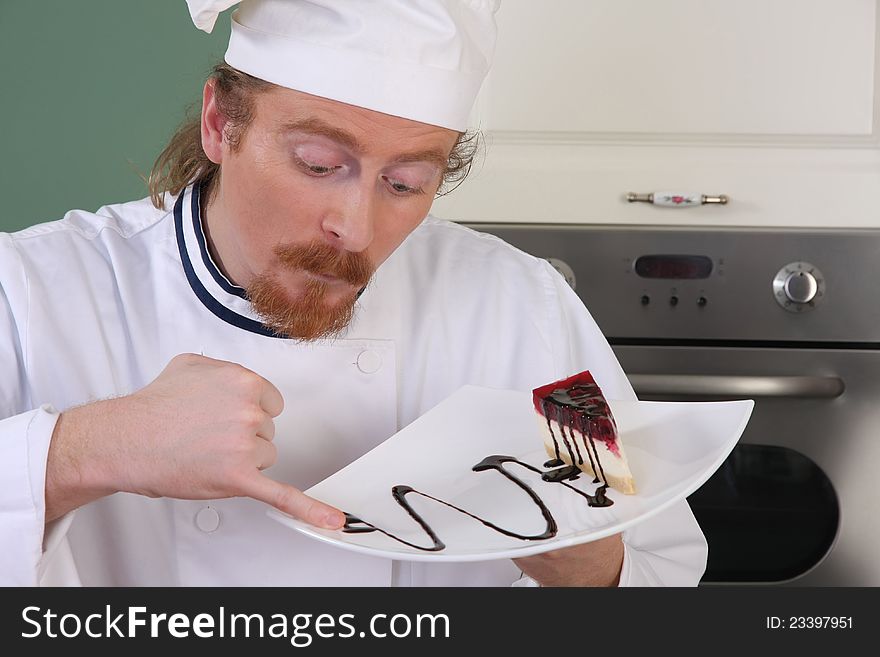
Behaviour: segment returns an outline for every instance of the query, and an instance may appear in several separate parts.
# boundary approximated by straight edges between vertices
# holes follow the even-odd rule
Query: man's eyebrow
[[[351,150],[359,153],[363,151],[363,147],[354,135],[346,131],[331,125],[317,118],[309,118],[298,121],[283,123],[281,130],[283,132],[302,132],[315,135],[323,136],[335,141]]]
[[[308,118],[302,120],[284,123],[281,128],[281,132],[299,132],[326,137],[340,144],[357,153],[361,153],[365,150],[363,146],[355,136],[344,130],[316,118]],[[428,149],[406,153],[394,158],[393,163],[426,162],[433,164],[445,171],[448,166],[449,160],[448,155],[441,149],[428,148]]]
[[[449,164],[449,156],[439,149],[425,149],[427,150],[413,152],[404,154],[394,159],[394,163],[425,162],[436,165],[441,171],[445,171]]]

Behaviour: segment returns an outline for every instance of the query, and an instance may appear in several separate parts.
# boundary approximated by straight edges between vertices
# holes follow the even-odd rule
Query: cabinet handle
[[[640,194],[629,192],[626,197],[627,202],[642,202],[667,207],[690,207],[698,205],[715,204],[726,205],[729,201],[729,197],[725,195],[712,196],[708,195],[693,193],[659,192]]]

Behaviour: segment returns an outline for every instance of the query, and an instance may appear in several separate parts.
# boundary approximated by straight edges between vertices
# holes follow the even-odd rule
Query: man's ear
[[[203,101],[201,117],[201,140],[204,151],[210,161],[216,164],[221,164],[224,150],[223,138],[226,120],[219,111],[216,102],[214,86],[214,81],[209,79],[205,84],[203,92]]]

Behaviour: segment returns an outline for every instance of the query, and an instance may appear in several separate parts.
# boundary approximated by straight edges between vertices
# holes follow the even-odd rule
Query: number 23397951
[[[766,629],[852,629],[853,625],[853,618],[850,616],[792,616],[788,617],[766,616]]]

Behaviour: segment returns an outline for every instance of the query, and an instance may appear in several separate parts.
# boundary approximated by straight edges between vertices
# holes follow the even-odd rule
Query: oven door
[[[709,543],[709,562],[702,583],[785,583],[825,586],[879,586],[880,578],[880,523],[876,522],[880,498],[876,484],[880,446],[880,352],[857,349],[826,349],[678,346],[622,343],[611,339],[612,344],[640,399],[686,401],[751,398],[757,402],[750,422],[730,457],[705,485],[688,498]]]

